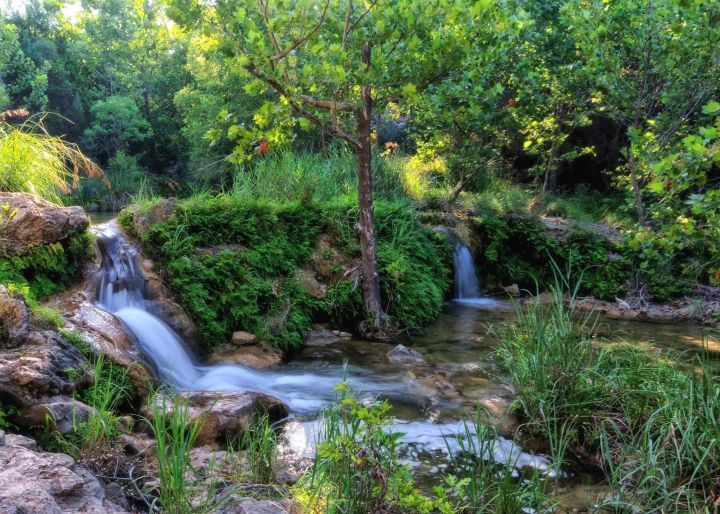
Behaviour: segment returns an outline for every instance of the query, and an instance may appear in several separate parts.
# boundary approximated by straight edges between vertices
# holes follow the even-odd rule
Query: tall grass
[[[450,456],[450,468],[453,474],[445,478],[446,489],[444,493],[455,499],[455,511],[482,514],[500,514],[522,512],[551,512],[553,505],[543,487],[539,470],[534,470],[528,476],[520,477],[517,462],[521,452],[510,453],[503,462],[496,462],[495,456],[502,453],[496,449],[499,439],[496,429],[483,421],[479,408],[475,419],[463,421],[463,431],[456,437],[457,449],[446,439],[447,448]]]
[[[29,192],[58,203],[62,202],[62,197],[78,187],[81,175],[98,178],[103,178],[102,171],[89,159],[82,154],[78,147],[48,133],[39,122],[27,121],[18,127],[0,121],[0,191]]]
[[[287,149],[279,150],[239,168],[234,174],[232,193],[238,196],[282,202],[289,201],[326,201],[345,196],[353,196],[357,195],[356,160],[354,154],[341,147],[335,147],[325,152],[295,151]],[[397,163],[378,155],[373,161],[374,189],[378,197],[387,198],[402,197],[404,193],[398,173]]]
[[[203,489],[204,485],[193,480],[190,459],[190,453],[200,433],[201,425],[199,421],[189,419],[189,408],[179,397],[170,402],[162,395],[151,396],[152,418],[149,422],[156,441],[157,472],[160,484],[159,498],[162,511],[171,514],[184,514],[210,512],[214,494],[213,487]]]
[[[246,458],[250,471],[250,478],[255,483],[269,484],[274,480],[275,474],[273,466],[277,455],[277,436],[274,430],[267,413],[263,413],[244,431],[241,437],[241,444],[245,451]]]
[[[550,449],[561,461],[567,456],[595,464],[610,484],[613,493],[603,502],[606,508],[632,512],[712,512],[720,494],[720,382],[714,370],[702,359],[695,363],[686,363],[682,355],[652,353],[625,344],[594,340],[587,320],[578,320],[573,308],[573,292],[564,297],[568,284],[565,280],[552,289],[552,302],[548,307],[535,302],[518,310],[518,323],[500,332],[498,354],[518,394],[515,406],[526,421],[525,429],[547,438]]]

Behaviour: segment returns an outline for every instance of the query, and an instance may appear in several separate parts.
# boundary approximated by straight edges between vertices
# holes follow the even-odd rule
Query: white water
[[[453,259],[455,270],[455,301],[463,304],[481,307],[494,307],[502,305],[497,300],[487,297],[481,296],[480,289],[473,258],[470,250],[459,237],[453,236],[451,239],[454,245]]]
[[[121,238],[112,224],[97,226],[98,246],[102,255],[102,265],[96,277],[96,300],[99,306],[115,315],[124,325],[152,366],[159,378],[179,391],[201,390],[220,391],[257,391],[275,396],[284,401],[295,412],[315,412],[332,399],[333,386],[343,378],[334,374],[323,376],[316,374],[283,374],[256,370],[234,364],[200,365],[180,337],[165,323],[152,313],[152,303],[146,297],[143,277],[137,268],[137,252]]]

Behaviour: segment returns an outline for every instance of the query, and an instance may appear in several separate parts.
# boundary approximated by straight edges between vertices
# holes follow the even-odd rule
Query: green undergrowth
[[[490,211],[480,211],[471,218],[471,226],[477,250],[475,256],[476,265],[481,274],[483,287],[489,289],[514,283],[533,292],[537,289],[545,290],[553,284],[553,261],[562,268],[570,266],[583,272],[580,293],[591,295],[599,299],[610,300],[636,295],[640,288],[654,300],[663,301],[688,294],[694,281],[684,272],[685,266],[683,256],[651,249],[637,236],[621,237],[616,240],[605,239],[598,234],[579,225],[571,227],[561,238],[556,238],[536,217],[511,214],[505,215]]]
[[[250,331],[280,347],[290,348],[300,346],[313,321],[328,321],[351,328],[363,318],[362,296],[357,278],[360,250],[355,228],[359,214],[354,201],[346,199],[323,203],[290,202],[279,204],[230,195],[197,195],[181,202],[169,219],[153,225],[140,237],[143,247],[156,262],[180,300],[197,324],[208,348],[226,341],[234,330]],[[444,237],[421,225],[411,204],[378,201],[376,205],[376,224],[383,305],[397,327],[412,329],[428,324],[439,314],[451,280],[450,250]],[[308,269],[321,283],[323,290],[312,292],[298,269]],[[132,234],[136,230],[127,210],[119,220]],[[151,203],[140,206],[140,215],[150,209]],[[321,235],[327,240],[324,247],[317,246]]]
[[[553,302],[548,306],[533,303],[518,309],[518,323],[500,329],[498,354],[518,394],[514,406],[525,420],[524,430],[545,438],[555,461],[574,460],[590,464],[603,473],[611,488],[611,494],[600,500],[603,507],[620,512],[710,512],[720,492],[720,381],[715,370],[704,359],[688,362],[683,356],[644,350],[619,342],[599,341],[593,338],[593,319],[587,316],[580,322],[571,305],[577,290],[570,291],[571,301],[568,307],[562,297],[568,290],[566,281],[564,286],[554,286],[552,293]]]
[[[70,233],[64,241],[35,247],[21,255],[13,255],[3,254],[0,248],[0,284],[8,286],[11,290],[19,292],[28,299],[39,300],[66,289],[78,275],[92,252],[91,236],[87,231]]]

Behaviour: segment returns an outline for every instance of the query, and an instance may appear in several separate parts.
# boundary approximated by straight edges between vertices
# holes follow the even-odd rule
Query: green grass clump
[[[143,245],[167,276],[168,282],[197,324],[208,347],[226,341],[234,330],[247,330],[284,348],[300,346],[313,321],[331,318],[335,322],[346,322],[350,328],[363,317],[364,309],[354,267],[360,253],[355,226],[358,214],[355,202],[349,199],[327,203],[274,203],[250,200],[241,196],[199,194],[181,202],[175,214],[163,222],[151,226],[141,238]],[[451,279],[450,248],[441,236],[421,226],[410,204],[381,202],[376,205],[378,256],[384,307],[399,327],[412,329],[426,324],[438,316]],[[329,293],[323,298],[312,297],[297,279],[296,270],[310,264],[319,234],[328,235],[339,257],[332,277],[326,277]],[[122,215],[124,226],[131,223],[129,215]]]
[[[0,191],[29,192],[58,203],[77,185],[81,173],[91,177],[102,178],[102,172],[95,164],[82,154],[76,146],[66,142],[60,138],[51,136],[40,123],[28,121],[17,127],[0,121]]]
[[[720,494],[720,381],[712,369],[702,362],[695,368],[680,364],[680,357],[660,356],[625,344],[594,341],[589,317],[578,323],[572,305],[577,288],[571,292],[568,306],[563,301],[563,293],[569,290],[566,280],[552,289],[553,302],[548,306],[533,303],[518,310],[518,323],[500,331],[499,356],[518,394],[515,406],[526,420],[525,429],[547,438],[551,450],[564,454],[568,450],[579,460],[589,460],[604,472],[613,492],[605,501],[608,508],[641,512],[698,512],[710,506],[706,503]]]

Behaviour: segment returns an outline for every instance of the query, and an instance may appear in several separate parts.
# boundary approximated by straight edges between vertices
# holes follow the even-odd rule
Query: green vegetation
[[[198,325],[208,346],[227,341],[234,330],[248,330],[285,348],[300,346],[312,321],[325,317],[350,326],[363,319],[362,297],[356,282],[355,260],[361,252],[354,227],[358,216],[357,207],[350,201],[278,204],[231,195],[199,195],[182,202],[167,220],[151,226],[141,238],[145,248],[168,277],[169,283]],[[377,232],[383,306],[399,328],[415,329],[432,321],[439,313],[450,284],[449,249],[443,237],[420,224],[410,203],[381,203],[377,205]],[[314,296],[300,281],[297,270],[310,265],[328,288],[324,297]],[[329,258],[315,251],[320,235],[329,236]],[[120,218],[129,230],[134,230],[129,213]],[[150,204],[142,207],[139,216],[153,208]]]
[[[253,483],[262,484],[268,484],[273,482],[275,478],[275,472],[273,467],[277,454],[277,436],[273,427],[267,414],[263,413],[257,417],[249,427],[242,434],[240,441],[245,453],[245,458],[250,469],[250,478]]]
[[[718,458],[718,418],[720,414],[720,383],[713,369],[701,361],[693,369],[666,355],[657,355],[626,345],[595,341],[592,337],[592,319],[588,318],[577,324],[573,307],[573,290],[567,307],[561,296],[568,290],[567,281],[559,281],[552,291],[553,301],[549,307],[534,303],[518,310],[518,323],[500,330],[501,343],[498,353],[518,393],[515,407],[525,419],[525,430],[548,439],[551,449],[564,458],[566,453],[581,461],[589,459],[602,470],[614,491],[605,501],[606,508],[647,512],[702,512],[717,494]]]
[[[164,395],[150,396],[149,402],[152,409],[152,418],[148,421],[156,441],[156,453],[158,477],[160,482],[159,498],[163,511],[172,514],[185,514],[211,512],[213,490],[212,486],[203,491],[204,484],[193,481],[190,453],[197,439],[201,426],[199,421],[189,421],[189,407],[183,403],[181,398],[177,397],[170,403]]]
[[[21,255],[8,255],[0,252],[0,282],[21,293],[30,300],[38,300],[65,289],[70,285],[72,280],[77,277],[83,265],[91,254],[92,250],[90,235],[85,232],[70,233],[63,241],[33,248]]]
[[[26,122],[17,128],[0,120],[0,191],[11,191],[29,192],[57,202],[71,192],[71,186],[77,187],[81,172],[92,178],[102,178],[102,172],[95,164],[82,154],[78,148],[60,138],[51,136],[40,123]]]

